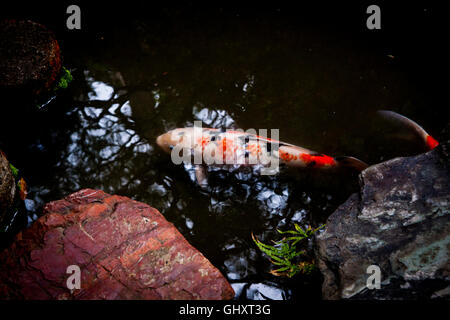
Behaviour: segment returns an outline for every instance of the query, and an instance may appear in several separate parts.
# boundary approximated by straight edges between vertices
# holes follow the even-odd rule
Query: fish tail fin
[[[437,141],[422,128],[422,127],[412,120],[404,116],[392,111],[386,110],[380,110],[376,112],[385,119],[390,121],[401,125],[409,129],[417,135],[429,151],[433,149],[440,143]]]
[[[362,171],[368,167],[368,164],[358,159],[353,157],[343,156],[344,157],[339,157],[335,158],[338,167],[350,168],[354,169],[358,171]]]

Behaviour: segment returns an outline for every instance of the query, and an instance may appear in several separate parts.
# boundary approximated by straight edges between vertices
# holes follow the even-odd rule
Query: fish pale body
[[[305,167],[326,169],[331,168],[337,165],[337,161],[332,157],[312,151],[308,149],[284,142],[242,131],[229,130],[225,131],[218,129],[210,128],[191,127],[187,128],[178,128],[170,131],[162,135],[157,138],[157,144],[165,151],[169,153],[173,152],[178,153],[182,150],[189,153],[190,158],[193,158],[195,164],[218,165],[256,165],[269,166],[279,163],[294,167]]]

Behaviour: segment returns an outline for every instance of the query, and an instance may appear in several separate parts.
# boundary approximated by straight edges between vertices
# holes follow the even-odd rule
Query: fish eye
[[[175,147],[173,145],[169,145],[169,149],[171,150]]]

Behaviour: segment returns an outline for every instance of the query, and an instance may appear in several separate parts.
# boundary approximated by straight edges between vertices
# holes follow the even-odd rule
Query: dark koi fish
[[[438,146],[439,142],[430,135],[420,126],[417,123],[410,119],[395,112],[391,111],[383,110],[379,110],[377,113],[385,119],[398,124],[405,127],[412,133],[419,138],[419,141],[422,141],[426,150],[431,150]]]

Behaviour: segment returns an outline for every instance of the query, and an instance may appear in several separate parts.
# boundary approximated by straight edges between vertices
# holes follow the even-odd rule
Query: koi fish
[[[424,148],[429,151],[433,149],[439,145],[439,142],[426,132],[422,127],[412,120],[404,116],[392,111],[384,110],[380,110],[376,112],[385,119],[398,124],[405,127],[412,133],[422,141]]]
[[[174,148],[182,150],[189,150],[191,157],[200,159],[200,163],[196,163],[195,172],[198,183],[202,186],[206,185],[206,178],[205,165],[218,165],[227,164],[248,166],[255,165],[282,164],[293,167],[321,169],[327,169],[343,167],[355,169],[360,172],[369,166],[365,163],[353,157],[333,157],[322,154],[288,143],[271,139],[264,137],[239,131],[192,127],[190,128],[177,128],[157,137],[156,142],[166,153],[171,153]],[[430,135],[414,121],[393,111],[381,110],[376,113],[390,121],[404,126],[420,139],[427,150],[431,150],[438,146],[439,142]],[[213,159],[214,161],[205,161]]]
[[[157,137],[156,142],[165,152],[178,155],[181,150],[187,150],[196,165],[195,170],[197,182],[202,186],[206,185],[206,178],[205,165],[233,165],[273,167],[273,164],[283,164],[287,166],[303,168],[326,169],[341,167],[349,167],[361,171],[369,166],[365,163],[353,157],[343,157],[335,158],[284,142],[240,131],[214,129],[210,128],[192,127],[188,128],[177,128]],[[200,163],[195,162],[195,158],[200,159]]]

